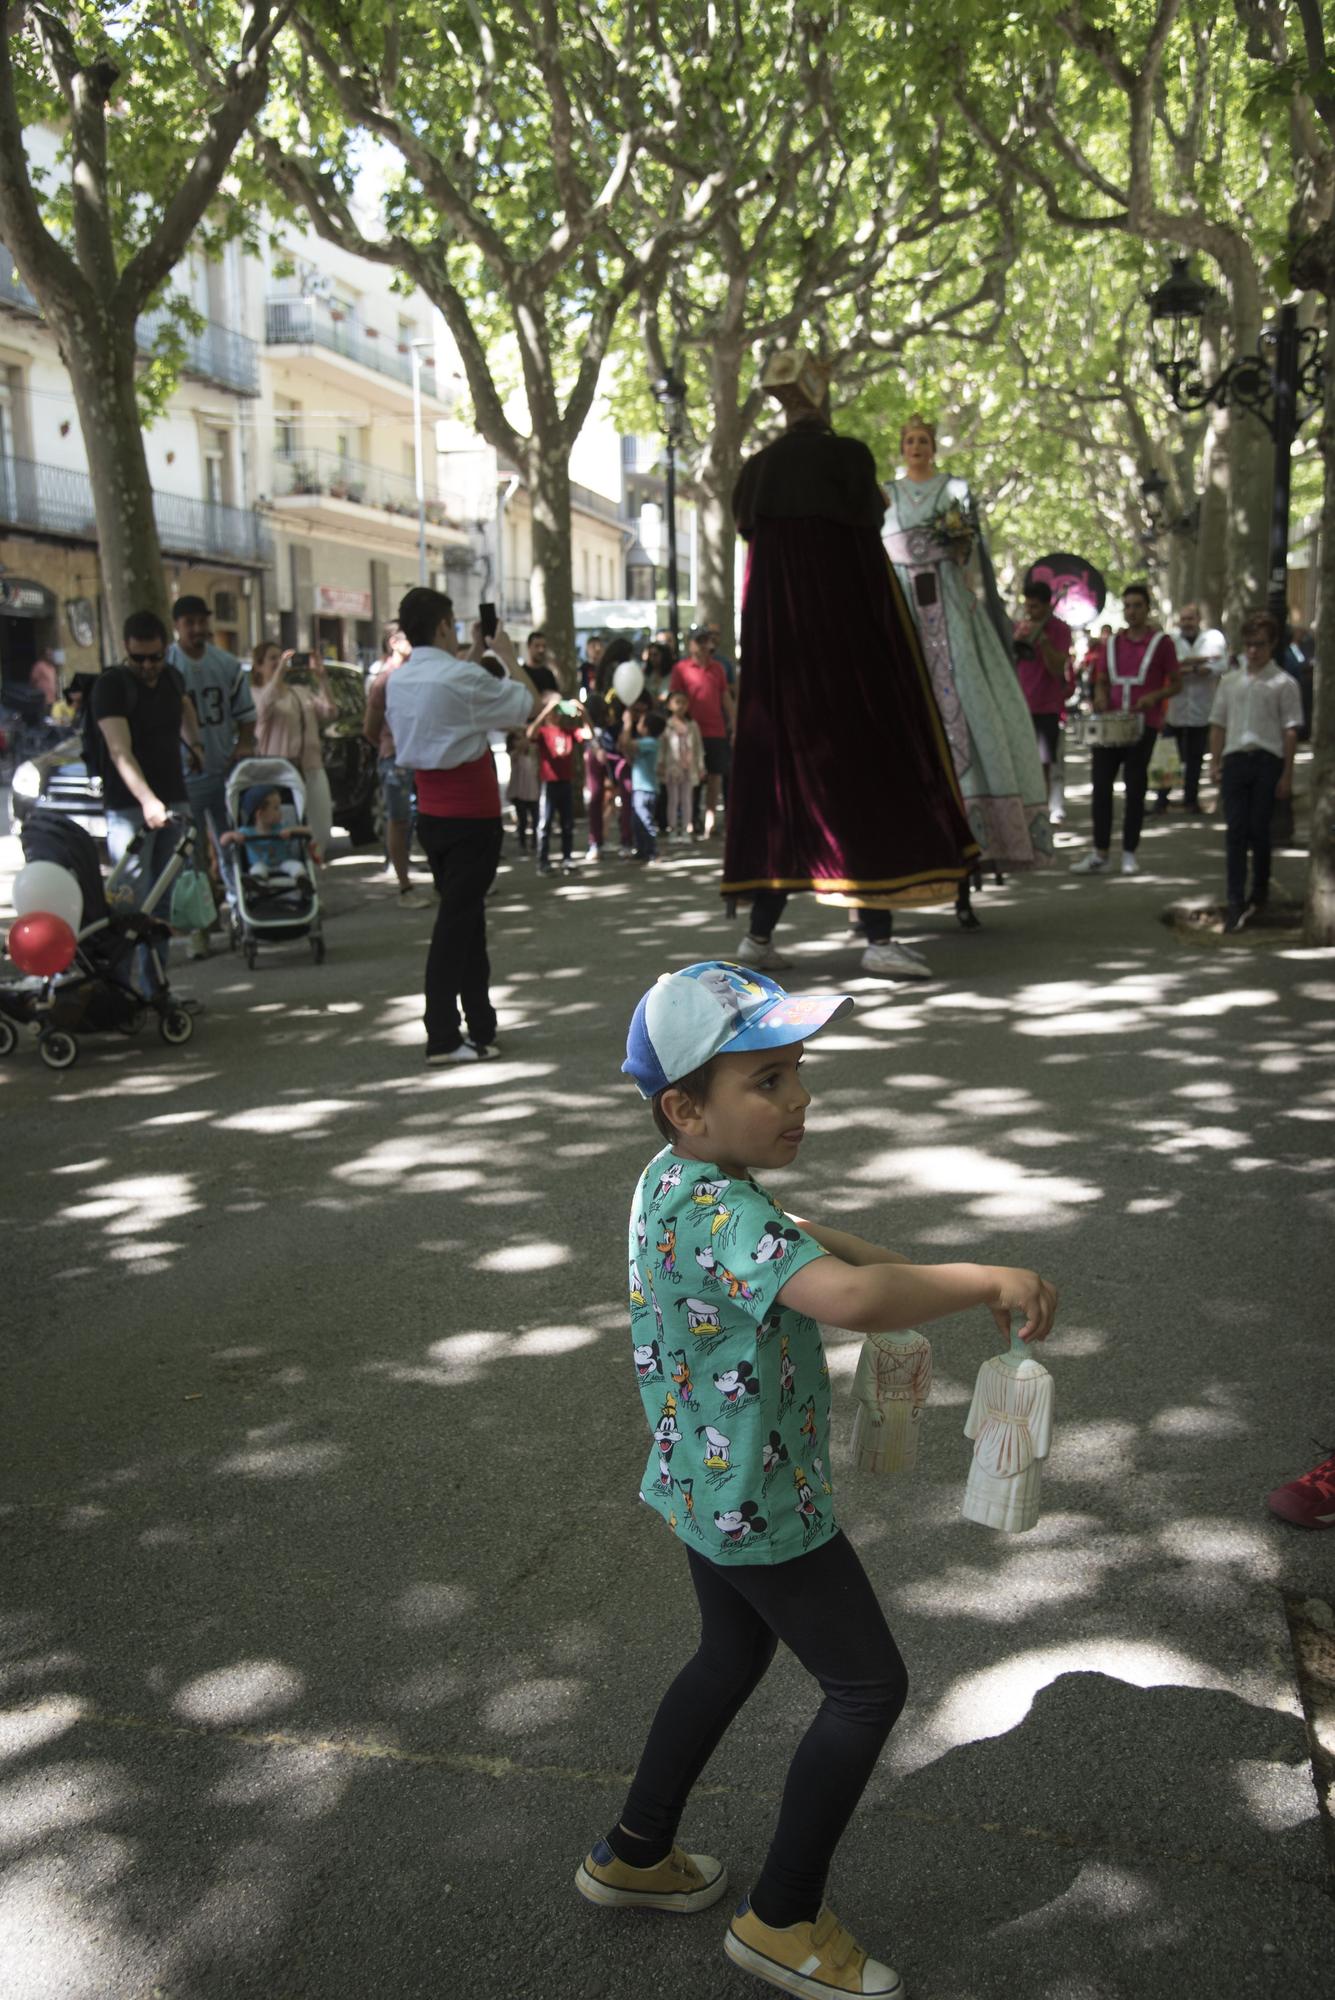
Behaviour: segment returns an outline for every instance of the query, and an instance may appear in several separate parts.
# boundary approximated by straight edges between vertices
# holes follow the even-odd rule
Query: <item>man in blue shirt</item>
[[[234,656],[211,642],[209,609],[203,598],[191,594],[176,599],[172,613],[176,639],[167,653],[168,663],[177,668],[197,716],[203,756],[202,768],[186,773],[188,801],[198,830],[197,858],[216,877],[215,842],[230,825],[226,809],[226,780],[234,763],[255,754],[255,707],[246,670]],[[194,933],[191,941],[190,956],[203,956],[208,948],[203,933]]]

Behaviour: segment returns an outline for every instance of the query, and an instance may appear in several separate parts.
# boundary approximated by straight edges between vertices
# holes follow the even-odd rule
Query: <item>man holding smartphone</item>
[[[400,603],[397,619],[413,650],[386,683],[386,714],[399,762],[416,774],[419,838],[433,872],[439,903],[425,974],[426,1061],[430,1066],[481,1061],[495,1056],[497,1019],[489,990],[485,897],[495,878],[502,842],[501,800],[489,733],[523,728],[555,705],[556,697],[541,696],[499,623],[489,637],[478,622],[470,655],[458,657],[453,602],[442,592],[419,586],[409,591]],[[482,662],[484,651],[502,663],[503,677],[494,679]]]

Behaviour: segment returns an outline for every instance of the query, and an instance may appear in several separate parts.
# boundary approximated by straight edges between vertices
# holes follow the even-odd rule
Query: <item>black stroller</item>
[[[37,809],[24,821],[21,837],[26,861],[47,860],[67,869],[79,882],[84,902],[75,956],[67,970],[48,978],[26,976],[0,987],[0,1057],[15,1049],[20,1025],[36,1035],[40,1057],[53,1069],[64,1070],[77,1061],[82,1033],[116,1032],[130,1037],[141,1030],[150,1012],[156,1013],[161,1040],[173,1045],[185,1044],[193,1035],[194,1019],[173,997],[158,948],[171,936],[171,925],[154,913],[190,858],[195,838],[193,824],[184,818],[170,858],[138,911],[118,906],[117,893],[125,861],[143,845],[144,833],[139,833],[103,887],[94,838],[68,816],[49,809]],[[153,990],[146,999],[131,983],[138,948],[146,949]]]

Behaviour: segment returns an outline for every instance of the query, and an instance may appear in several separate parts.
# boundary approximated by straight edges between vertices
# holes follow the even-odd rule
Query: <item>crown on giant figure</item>
[[[824,400],[832,371],[832,365],[816,357],[806,348],[798,347],[780,350],[771,356],[764,370],[761,387],[768,393],[778,396],[794,391],[814,408],[818,408]]]

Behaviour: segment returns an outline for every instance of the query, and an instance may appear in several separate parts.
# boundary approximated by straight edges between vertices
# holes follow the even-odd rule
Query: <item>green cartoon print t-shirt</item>
[[[787,1279],[823,1252],[752,1179],[733,1179],[711,1164],[684,1159],[667,1148],[650,1162],[637,1188],[630,1223],[629,1291],[634,1368],[653,1442],[640,1493],[684,1542],[719,1563],[776,1564],[801,1555],[835,1534],[829,1447],[830,1397],[828,1369],[817,1322],[775,1302]]]

